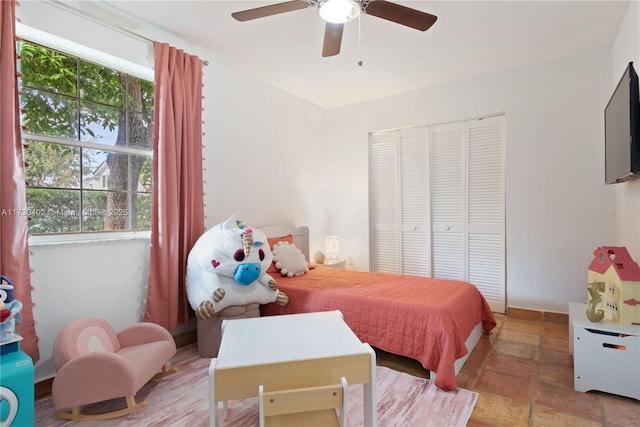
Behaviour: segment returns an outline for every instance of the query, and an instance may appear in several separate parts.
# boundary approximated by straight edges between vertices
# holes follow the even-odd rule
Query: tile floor
[[[458,375],[458,386],[479,392],[479,397],[468,427],[506,426],[550,426],[557,427],[586,426],[621,427],[640,426],[640,401],[600,392],[577,393],[573,388],[573,364],[569,349],[569,328],[566,319],[555,321],[531,320],[497,315],[498,324],[491,336],[483,336]],[[395,356],[379,353],[379,363],[400,369],[416,375],[424,376],[425,372],[417,362],[399,359]]]

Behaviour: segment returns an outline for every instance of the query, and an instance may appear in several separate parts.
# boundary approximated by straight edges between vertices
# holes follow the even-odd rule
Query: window
[[[144,230],[150,228],[153,129],[152,125],[153,83],[114,69],[100,65],[27,41],[19,41],[18,46],[19,55],[21,120],[25,162],[26,189],[30,233],[37,234],[123,230]]]

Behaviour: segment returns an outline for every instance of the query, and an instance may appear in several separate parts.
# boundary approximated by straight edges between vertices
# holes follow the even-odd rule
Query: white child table
[[[321,386],[340,383],[340,377],[346,377],[348,384],[363,384],[364,414],[364,426],[375,427],[377,423],[375,386],[376,380],[375,352],[369,345],[360,341],[344,321],[340,311],[323,312],[226,320],[222,323],[222,337],[218,357],[212,360],[209,369],[209,384],[210,400],[209,404],[210,426],[215,427],[217,423],[218,402],[255,397],[259,395],[259,386],[264,385],[265,390],[273,391],[307,387]]]

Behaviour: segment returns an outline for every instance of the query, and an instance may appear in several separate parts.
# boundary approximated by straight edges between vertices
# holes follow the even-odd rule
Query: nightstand
[[[328,267],[334,268],[345,269],[346,267],[346,258],[345,260],[341,260],[336,262],[330,263],[325,263],[324,265]]]

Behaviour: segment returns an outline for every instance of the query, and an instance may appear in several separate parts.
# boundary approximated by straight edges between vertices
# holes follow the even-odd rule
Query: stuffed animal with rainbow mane
[[[274,302],[280,305],[286,305],[289,299],[286,294],[278,290],[276,281],[266,272],[274,259],[265,234],[257,229],[252,229],[232,215],[229,219],[207,230],[196,242],[189,254],[187,262],[186,285],[188,301],[200,319],[207,319],[227,307],[257,303],[263,304]]]

